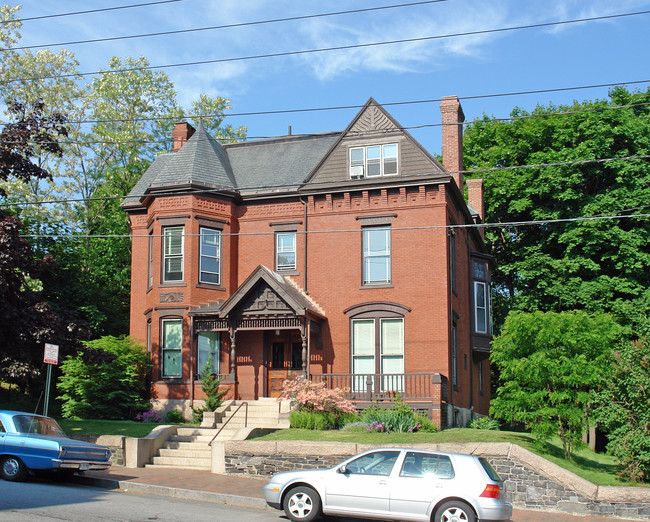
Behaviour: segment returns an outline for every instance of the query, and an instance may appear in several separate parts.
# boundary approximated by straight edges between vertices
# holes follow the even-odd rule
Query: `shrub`
[[[361,415],[361,420],[369,425],[368,431],[391,432],[415,432],[419,431],[430,432],[438,431],[436,425],[425,415],[419,413],[411,408],[398,396],[392,406],[392,408],[385,408],[373,405],[365,409]]]
[[[168,411],[165,417],[165,422],[172,424],[180,424],[185,422],[182,412],[181,412],[177,410],[172,410]]]
[[[304,410],[295,410],[290,413],[290,421],[291,427],[296,428],[319,430],[337,429],[358,419],[357,414],[340,414],[325,412],[319,412]]]
[[[99,419],[133,419],[139,413],[149,409],[147,379],[150,368],[149,356],[145,347],[138,344],[128,336],[120,337],[106,336],[93,341],[85,342],[86,351],[81,351],[75,356],[68,356],[61,364],[61,376],[56,386],[61,393],[57,398],[62,401],[61,410],[63,417],[77,417]]]
[[[141,413],[136,416],[135,420],[146,423],[159,423],[162,421],[162,417],[160,413],[151,408],[147,411]]]
[[[203,413],[216,411],[220,407],[223,402],[222,397],[228,390],[219,391],[219,387],[221,383],[222,379],[216,376],[212,371],[213,363],[213,359],[211,355],[202,370],[201,375],[201,384],[202,390],[206,396],[204,406],[196,408],[192,406],[192,415],[194,424],[200,424],[203,419]]]
[[[291,399],[298,402],[298,409],[307,411],[333,413],[339,415],[357,413],[353,403],[345,398],[346,391],[338,388],[328,389],[325,382],[315,383],[301,377],[290,380],[285,380],[283,384],[283,392],[279,399]]]
[[[346,423],[341,429],[342,431],[357,432],[366,432],[369,424],[361,421],[355,421],[357,422]]]
[[[495,419],[485,416],[483,417],[479,417],[472,420],[468,423],[467,427],[471,429],[484,430],[500,430],[500,423]]]

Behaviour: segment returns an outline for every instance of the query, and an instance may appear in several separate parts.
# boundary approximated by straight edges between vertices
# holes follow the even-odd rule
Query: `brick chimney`
[[[180,122],[175,124],[175,128],[172,130],[173,146],[172,152],[178,152],[186,141],[194,134],[195,130],[189,123],[185,122]]]
[[[453,176],[459,189],[463,191],[463,176],[461,172],[463,169],[463,123],[465,119],[463,111],[457,96],[447,96],[442,98],[440,106],[442,118],[442,149],[443,165]]]
[[[468,206],[478,213],[481,221],[484,222],[484,194],[483,179],[468,179],[466,182],[468,190]],[[484,237],[484,227],[480,227],[479,231],[482,237]]]

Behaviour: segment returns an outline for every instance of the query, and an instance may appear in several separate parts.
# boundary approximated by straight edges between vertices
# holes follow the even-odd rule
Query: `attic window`
[[[398,144],[386,144],[384,145],[375,145],[363,147],[354,147],[350,148],[350,179],[370,178],[383,176],[396,175],[398,171]]]

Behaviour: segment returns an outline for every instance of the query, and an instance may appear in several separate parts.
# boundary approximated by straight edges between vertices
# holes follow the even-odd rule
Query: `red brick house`
[[[132,226],[131,335],[147,343],[153,363],[152,391],[161,408],[187,407],[200,397],[200,370],[211,359],[215,373],[223,375],[229,398],[247,399],[279,395],[284,379],[302,375],[335,387],[346,387],[354,401],[387,400],[400,393],[409,404],[428,409],[435,420],[445,427],[465,423],[472,413],[488,414],[490,394],[489,345],[490,339],[490,258],[486,253],[480,223],[484,213],[482,180],[468,180],[468,205],[463,198],[462,153],[462,109],[456,97],[445,97],[441,104],[443,128],[443,166],[401,127],[381,106],[371,98],[344,131],[220,145],[200,125],[196,131],[187,123],[176,124],[173,153],[157,157],[122,205]]]

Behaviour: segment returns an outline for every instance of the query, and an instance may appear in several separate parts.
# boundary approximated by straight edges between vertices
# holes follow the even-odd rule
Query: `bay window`
[[[204,227],[200,227],[199,283],[217,284],[221,284],[221,230]]]
[[[184,228],[182,227],[165,227],[163,235],[164,239],[163,262],[163,282],[174,282],[183,280],[183,266],[184,262],[183,255],[183,242],[184,244],[183,234]]]

